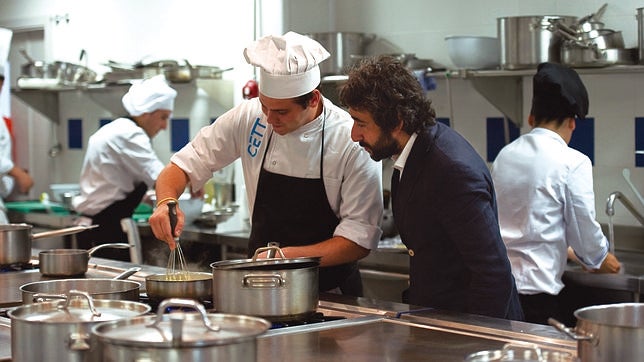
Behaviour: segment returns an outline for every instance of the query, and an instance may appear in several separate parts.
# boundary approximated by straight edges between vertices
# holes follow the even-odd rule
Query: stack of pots
[[[321,44],[331,55],[331,57],[319,65],[322,76],[346,74],[347,69],[358,59],[362,56],[366,54],[366,48],[369,43],[375,39],[375,35],[356,32],[322,32],[308,34],[308,36]]]
[[[497,18],[497,36],[500,42],[500,64],[502,69],[511,70],[536,68],[541,62],[561,62],[561,50],[564,39],[559,33],[552,31],[554,23],[571,26],[577,21],[577,17],[553,15],[555,16],[521,16]]]

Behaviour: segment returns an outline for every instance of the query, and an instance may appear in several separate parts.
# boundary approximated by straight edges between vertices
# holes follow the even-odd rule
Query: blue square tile
[[[83,144],[82,139],[82,119],[68,119],[68,149],[82,149]]]
[[[486,127],[487,161],[492,163],[500,151],[506,144],[505,135],[504,122],[508,124],[509,138],[508,143],[518,138],[520,134],[519,128],[509,119],[501,117],[488,117],[486,120]]]
[[[100,128],[109,123],[113,120],[111,119],[101,118],[103,119],[99,119],[99,128]]]
[[[636,117],[635,120],[635,167],[644,167],[644,117]]]
[[[592,164],[594,165],[594,117],[588,117],[588,118],[576,120],[576,127],[569,143],[569,147],[573,148],[583,153],[590,158]]]
[[[444,124],[449,127],[450,125],[450,119],[446,117],[438,117],[437,116],[436,121]]]
[[[189,119],[171,119],[171,150],[174,152],[178,151],[189,142]]]

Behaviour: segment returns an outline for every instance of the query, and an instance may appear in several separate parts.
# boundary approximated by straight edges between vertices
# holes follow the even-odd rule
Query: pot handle
[[[594,339],[594,337],[592,334],[586,335],[580,335],[575,332],[575,330],[567,327],[562,323],[553,318],[548,318],[548,324],[549,324],[567,335],[575,340],[580,341],[590,341]]]
[[[253,256],[252,261],[254,262],[256,261],[259,254],[265,251],[273,251],[278,253],[281,259],[286,259],[286,258],[282,251],[279,247],[275,246],[269,246],[265,247],[261,247],[257,249],[256,250]]]
[[[103,248],[119,248],[126,249],[134,246],[126,243],[107,243],[105,244],[101,244],[91,248],[88,251],[89,256],[91,257],[95,251],[96,251]]]
[[[170,298],[162,301],[157,310],[157,316],[154,322],[146,326],[149,328],[157,328],[163,319],[164,311],[169,307],[177,307],[190,308],[200,313],[204,325],[208,331],[218,332],[222,329],[217,325],[213,326],[207,316],[206,310],[202,304],[190,299],[174,298]],[[182,337],[182,332],[183,318],[180,318],[176,315],[170,316],[173,341],[180,341]]]
[[[141,270],[141,267],[132,267],[119,274],[112,279],[115,280],[124,280],[128,278],[132,275]]]
[[[75,226],[61,229],[32,234],[32,239],[38,239],[42,238],[59,236],[66,235],[75,234],[80,232],[98,227],[98,225],[78,225],[80,226]]]

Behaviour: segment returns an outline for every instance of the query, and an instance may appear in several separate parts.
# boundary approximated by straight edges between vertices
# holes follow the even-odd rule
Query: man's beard
[[[373,160],[378,161],[392,156],[398,154],[402,151],[394,138],[389,135],[381,134],[373,146],[369,145],[361,140],[360,145],[370,151],[370,155]]]

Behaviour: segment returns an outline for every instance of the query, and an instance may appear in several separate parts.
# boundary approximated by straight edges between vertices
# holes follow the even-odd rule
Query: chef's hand
[[[34,182],[32,178],[27,171],[19,167],[14,166],[9,172],[10,176],[14,177],[16,184],[19,193],[24,194],[28,193],[32,186],[33,186]]]
[[[149,223],[155,237],[160,240],[168,244],[168,245],[172,251],[176,247],[175,236],[179,236],[184,226],[184,214],[178,205],[176,205],[177,223],[174,235],[171,228],[169,214],[169,209],[167,203],[165,203],[156,207],[149,219]]]
[[[592,272],[597,273],[618,273],[621,269],[621,264],[615,256],[615,255],[609,252],[604,260],[601,265],[599,269],[592,270]]]

